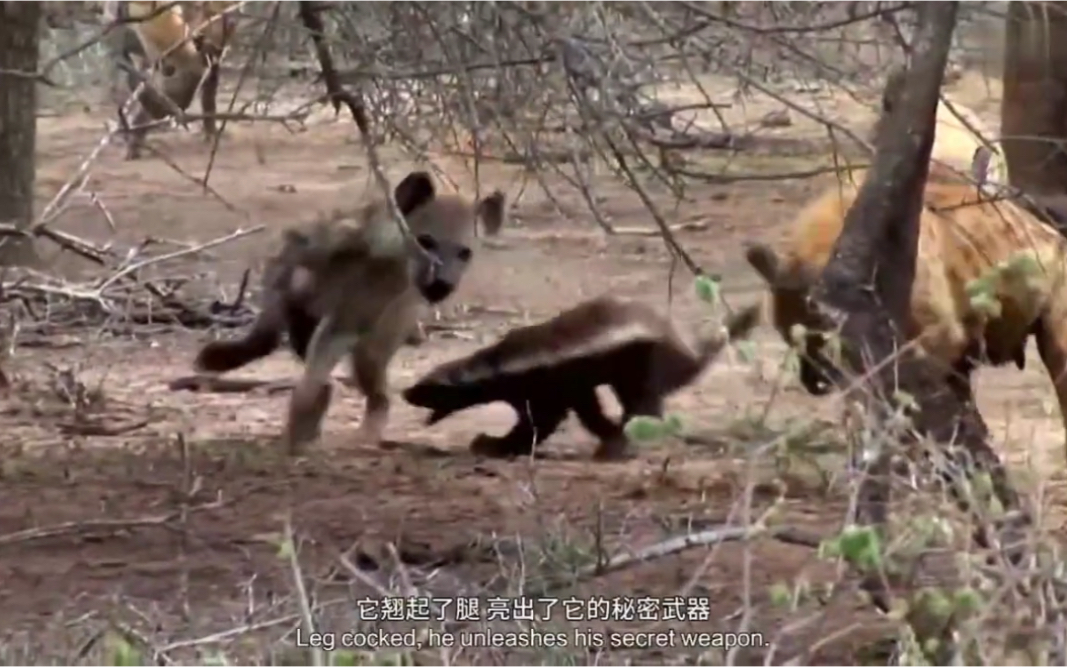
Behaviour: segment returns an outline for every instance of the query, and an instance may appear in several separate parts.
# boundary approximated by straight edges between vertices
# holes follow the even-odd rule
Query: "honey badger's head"
[[[402,391],[402,398],[411,406],[432,410],[426,421],[427,426],[432,425],[459,411],[496,400],[493,390],[494,379],[493,375],[471,374],[469,367],[471,363],[470,358],[463,358],[445,363],[435,368],[413,385]]]
[[[768,246],[756,243],[746,248],[746,259],[766,282],[770,293],[773,325],[788,345],[793,345],[793,330],[798,324],[804,328],[803,340],[799,341],[799,379],[806,390],[813,395],[824,395],[833,390],[835,380],[840,377],[840,369],[832,360],[827,351],[827,322],[812,308],[809,297],[815,276],[802,268],[785,269],[781,260],[774,250]]]

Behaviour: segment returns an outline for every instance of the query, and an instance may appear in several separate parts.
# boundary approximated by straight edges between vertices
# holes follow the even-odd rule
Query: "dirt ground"
[[[475,460],[466,445],[479,432],[503,433],[514,418],[501,405],[476,409],[426,429],[421,412],[395,398],[387,448],[370,448],[352,441],[363,403],[354,390],[339,386],[320,442],[307,461],[289,462],[274,454],[271,442],[281,429],[287,395],[230,395],[170,392],[166,381],[187,373],[197,346],[219,332],[171,330],[119,339],[79,334],[17,350],[8,368],[19,385],[0,405],[0,426],[19,446],[4,455],[0,523],[0,623],[7,637],[4,660],[83,660],[117,641],[174,658],[219,655],[302,664],[292,629],[300,623],[294,569],[299,568],[323,629],[369,631],[375,623],[348,599],[410,594],[441,598],[468,595],[703,597],[710,603],[708,616],[691,615],[691,623],[584,620],[599,632],[672,627],[726,632],[748,627],[784,656],[799,654],[811,664],[858,664],[886,629],[856,596],[841,588],[804,615],[775,605],[769,589],[776,584],[837,578],[812,548],[767,539],[699,548],[598,574],[582,569],[595,559],[645,547],[674,535],[754,518],[782,493],[776,520],[820,536],[832,534],[846,512],[843,501],[757,462],[768,480],[744,503],[746,444],[762,443],[758,429],[799,419],[834,418],[836,406],[804,395],[792,379],[775,392],[784,346],[767,330],[757,334],[754,360],[733,350],[668,404],[692,432],[720,434],[721,445],[649,445],[634,462],[592,463],[592,438],[571,421],[551,440],[544,460],[513,462]],[[351,125],[339,120],[293,134],[278,126],[232,127],[214,161],[208,193],[156,157],[126,163],[118,146],[104,149],[88,184],[115,223],[114,233],[91,198],[78,194],[55,226],[85,238],[133,246],[150,236],[162,244],[196,244],[259,224],[266,231],[152,268],[162,274],[212,273],[230,299],[245,268],[258,269],[279,228],[360,195],[369,183]],[[503,188],[513,205],[501,245],[478,249],[476,263],[426,345],[401,351],[391,371],[394,393],[438,362],[469,352],[514,325],[544,318],[585,297],[609,291],[666,305],[673,263],[656,236],[603,236],[576,191],[548,177],[563,211],[517,169],[488,164],[480,172],[481,189]],[[669,223],[700,223],[677,237],[702,267],[723,275],[725,295],[732,305],[756,298],[756,275],[744,266],[740,248],[746,240],[774,237],[816,183],[796,180],[692,186],[686,203],[674,209],[667,192],[654,192]],[[1051,479],[1063,478],[1062,432],[1048,381],[1032,349],[1025,370],[981,370],[979,380],[981,406],[1012,464],[1035,462]],[[41,120],[38,189],[43,207],[101,138],[102,116]],[[102,392],[103,412],[132,426],[117,436],[77,434],[53,394],[63,378]],[[570,647],[452,655],[454,662],[586,664],[597,658],[570,638]],[[595,183],[599,207],[618,226],[650,227],[653,222],[636,195],[604,176]],[[196,132],[172,131],[152,139],[187,174],[203,175],[210,152]],[[675,321],[694,328],[717,314],[699,301],[679,268],[670,309]],[[598,659],[651,664],[686,654],[686,664],[721,664],[719,658],[676,646],[660,649],[620,649]],[[238,374],[264,378],[294,376],[299,366],[281,351]],[[470,195],[476,184],[462,161],[442,157],[433,164]],[[66,254],[46,254],[51,267],[74,278],[91,269]],[[287,524],[296,536],[296,555],[279,546]],[[743,652],[738,664],[762,660],[767,647]],[[388,165],[394,179],[416,164],[395,160]],[[543,628],[564,622],[558,610]]]

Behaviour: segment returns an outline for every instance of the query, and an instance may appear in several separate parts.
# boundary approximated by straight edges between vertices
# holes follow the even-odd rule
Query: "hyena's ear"
[[[746,246],[745,257],[748,262],[771,287],[776,286],[780,278],[779,274],[780,266],[779,258],[774,250],[766,244],[756,243]]]
[[[430,175],[424,171],[412,171],[394,188],[394,198],[401,213],[406,216],[418,208],[434,199],[436,195],[436,190]]]
[[[487,236],[493,236],[497,235],[505,223],[506,217],[506,197],[501,191],[497,190],[478,202],[476,212],[477,216],[481,218],[484,230]]]

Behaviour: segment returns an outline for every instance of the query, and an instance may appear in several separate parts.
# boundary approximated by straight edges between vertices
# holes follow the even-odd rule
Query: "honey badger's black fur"
[[[472,451],[489,456],[527,455],[557,429],[572,409],[584,427],[601,441],[594,457],[605,459],[624,456],[628,444],[622,428],[632,416],[662,416],[664,397],[693,382],[729,340],[747,336],[760,322],[761,306],[756,303],[731,316],[726,322],[727,334],[699,339],[695,350],[683,341],[670,322],[647,304],[607,296],[590,299],[546,321],[512,330],[497,342],[466,357],[439,365],[402,394],[407,403],[432,410],[426,425],[432,425],[460,410],[500,400],[513,406],[519,420],[509,433],[499,438],[480,433],[471,444]],[[622,423],[617,423],[605,416],[595,391],[599,385],[611,385],[623,409]]]

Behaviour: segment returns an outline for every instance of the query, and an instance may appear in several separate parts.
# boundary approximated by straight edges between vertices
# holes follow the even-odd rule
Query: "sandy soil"
[[[728,353],[694,386],[673,397],[669,405],[690,430],[722,434],[726,446],[654,445],[626,463],[594,464],[591,437],[571,421],[549,443],[547,458],[533,462],[477,461],[466,446],[478,431],[503,432],[514,418],[500,405],[470,411],[428,429],[422,415],[397,398],[387,435],[394,444],[381,450],[352,442],[363,404],[356,391],[339,386],[321,441],[307,462],[288,463],[273,452],[287,396],[170,393],[165,382],[187,372],[197,346],[220,332],[171,330],[123,338],[91,336],[82,331],[17,351],[8,368],[20,385],[0,405],[0,428],[19,442],[3,458],[0,512],[0,614],[11,654],[70,659],[91,654],[104,628],[133,645],[167,648],[167,654],[291,655],[296,624],[293,567],[277,545],[288,519],[299,541],[299,564],[326,627],[351,630],[371,627],[344,598],[418,589],[425,595],[487,594],[649,596],[705,595],[710,602],[709,620],[676,626],[726,632],[745,622],[786,653],[815,645],[809,664],[843,664],[885,631],[860,600],[841,589],[794,627],[770,600],[769,587],[780,582],[836,578],[811,548],[768,540],[698,549],[601,574],[563,575],[601,552],[640,548],[686,530],[730,522],[743,496],[745,438],[737,435],[801,417],[835,418],[831,403],[805,396],[791,378],[774,392],[784,347],[770,331],[757,334],[755,360]],[[214,161],[208,192],[156,157],[127,163],[118,147],[105,149],[86,188],[96,193],[116,223],[114,234],[90,198],[77,196],[56,227],[99,242],[134,245],[149,237],[183,243],[203,242],[242,227],[265,225],[267,231],[153,268],[162,275],[210,273],[231,299],[244,269],[257,269],[281,227],[361,195],[368,177],[349,123],[323,122],[295,135],[278,126],[232,127]],[[391,371],[394,391],[442,360],[465,354],[516,324],[544,318],[585,297],[609,291],[667,305],[671,259],[657,237],[601,235],[577,192],[548,176],[563,212],[517,169],[489,163],[480,170],[481,189],[502,187],[513,204],[501,247],[479,249],[475,265],[427,345],[402,350]],[[776,237],[815,182],[795,181],[694,185],[676,208],[666,192],[654,192],[669,223],[701,223],[678,239],[706,270],[723,274],[725,294],[734,305],[756,297],[757,278],[740,260],[744,240]],[[1032,457],[1049,478],[1063,478],[1062,432],[1048,380],[1033,349],[1025,369],[982,370],[978,381],[982,408],[1011,462],[1021,465]],[[89,115],[40,121],[38,190],[43,206],[99,140],[103,117]],[[753,513],[784,492],[777,520],[827,536],[845,515],[841,499],[762,464],[770,484],[755,488]],[[55,389],[63,372],[103,393],[102,410],[111,422],[131,424],[126,432],[108,436],[78,435]],[[604,176],[594,184],[602,211],[619,226],[650,226],[652,221],[636,195]],[[187,175],[203,176],[211,152],[196,132],[172,131],[152,138]],[[679,270],[670,313],[680,324],[694,328],[711,315]],[[294,376],[299,366],[281,352],[239,374],[265,378]],[[441,157],[434,164],[470,194],[475,180],[459,160]],[[583,664],[593,657],[573,646],[533,658],[544,664]],[[95,269],[75,258],[47,251],[49,265],[73,278]],[[618,650],[610,660],[663,661],[685,650]],[[522,650],[488,656],[454,655],[454,660],[518,664]],[[393,179],[417,164],[397,159],[388,165]],[[232,636],[180,644],[234,628]]]

